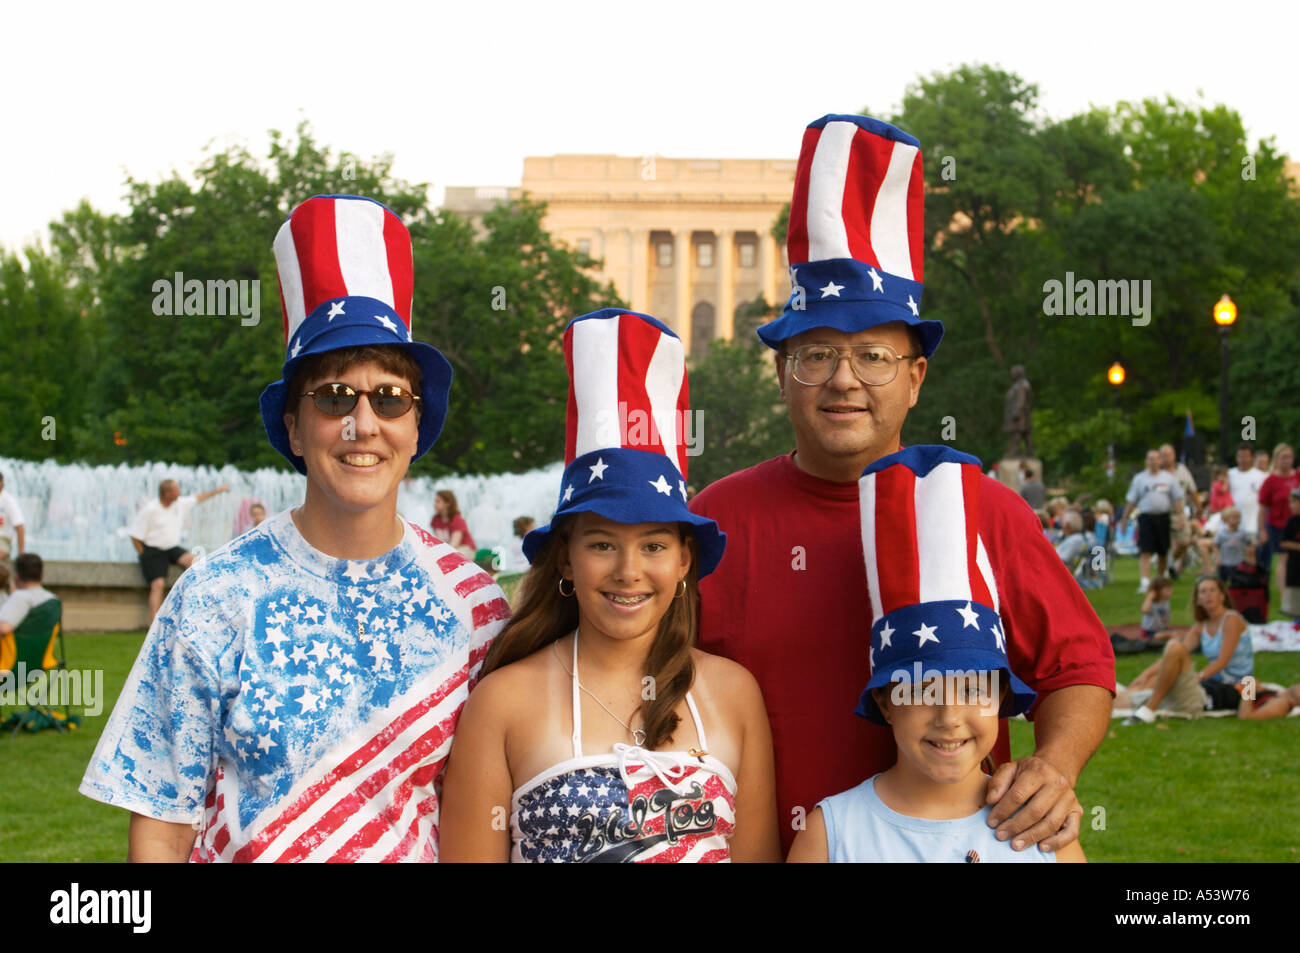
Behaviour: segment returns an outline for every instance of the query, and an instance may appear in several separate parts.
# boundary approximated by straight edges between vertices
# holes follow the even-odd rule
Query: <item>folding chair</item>
[[[67,669],[61,630],[62,603],[56,597],[36,606],[11,634],[0,637],[0,673],[12,673],[16,683],[20,676],[29,681],[34,673]],[[32,699],[28,697],[26,711],[16,712],[0,724],[0,730],[11,729],[11,736],[21,730],[33,732],[51,727],[60,732],[76,729],[80,722],[79,717],[71,715],[65,700],[61,712],[43,703],[44,699]]]

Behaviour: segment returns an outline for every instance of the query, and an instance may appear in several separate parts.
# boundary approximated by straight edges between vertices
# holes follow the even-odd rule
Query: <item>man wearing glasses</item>
[[[186,572],[161,608],[86,772],[81,792],[132,812],[128,852],[132,860],[261,861],[436,861],[440,779],[456,722],[490,642],[510,612],[499,588],[474,564],[397,513],[398,489],[412,462],[434,445],[446,413],[452,370],[439,351],[411,338],[412,260],[409,234],[397,216],[375,201],[351,196],[316,196],[296,208],[274,241],[288,350],[281,374],[261,395],[261,412],[269,441],[306,479],[303,505],[270,517]]]
[[[918,398],[943,324],[919,318],[924,231],[919,143],[893,126],[860,116],[828,116],[808,126],[798,168],[787,239],[795,289],[782,317],[759,329],[759,337],[773,349],[777,383],[795,429],[795,451],[714,482],[694,499],[692,510],[717,521],[729,534],[728,556],[701,586],[700,648],[740,661],[756,676],[763,691],[773,729],[783,846],[786,850],[819,799],[851,788],[894,763],[892,734],[852,715],[868,673],[868,636],[872,613],[859,527],[858,479],[867,465],[900,448],[902,423]],[[1037,691],[1034,755],[1011,762],[1007,726],[1001,726],[989,799],[997,803],[989,821],[1019,849],[1056,849],[1078,837],[1082,810],[1072,791],[1079,773],[1107,730],[1114,677],[1113,654],[1100,622],[1039,528],[1037,517],[1014,492],[987,477],[980,488],[980,535],[1001,601],[1009,659],[1016,674]],[[942,520],[961,514],[929,514]]]

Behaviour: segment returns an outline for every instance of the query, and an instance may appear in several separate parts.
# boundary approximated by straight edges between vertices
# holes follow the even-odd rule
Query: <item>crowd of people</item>
[[[1300,699],[1293,691],[1254,691],[1253,651],[1247,626],[1269,620],[1270,582],[1278,589],[1283,613],[1300,617],[1300,558],[1288,555],[1300,551],[1300,479],[1289,444],[1278,444],[1271,454],[1244,443],[1237,450],[1237,467],[1215,467],[1209,486],[1202,490],[1169,443],[1147,451],[1144,469],[1133,477],[1118,521],[1108,500],[1046,498],[1046,490],[1031,465],[1024,466],[1021,496],[1035,508],[1048,538],[1085,587],[1103,584],[1105,575],[1095,572],[1091,557],[1101,552],[1100,564],[1108,566],[1114,541],[1135,518],[1140,578],[1137,594],[1143,596],[1139,638],[1112,633],[1115,652],[1161,651],[1163,656],[1126,687],[1118,684],[1115,707],[1135,709],[1126,724],[1151,723],[1160,707],[1184,714],[1233,709],[1244,719],[1285,716]],[[1192,599],[1193,625],[1184,631],[1171,626],[1173,582],[1198,561],[1200,573]],[[1209,663],[1198,672],[1192,658],[1199,651]]]

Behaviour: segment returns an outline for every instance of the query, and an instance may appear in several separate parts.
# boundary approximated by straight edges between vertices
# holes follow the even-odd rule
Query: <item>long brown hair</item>
[[[673,599],[661,620],[647,657],[644,675],[651,676],[650,696],[639,705],[646,737],[644,747],[652,750],[672,737],[681,719],[674,711],[693,683],[694,669],[691,651],[696,641],[698,600],[697,551],[693,534],[678,523],[679,537],[691,553],[691,563],[685,579],[685,593]],[[528,656],[576,630],[579,619],[577,598],[560,595],[560,554],[570,543],[573,522],[571,517],[555,528],[521,583],[518,608],[509,623],[493,643],[485,659],[479,678]]]
[[[460,514],[457,500],[453,492],[449,490],[440,490],[435,493],[435,497],[443,500],[448,506],[448,520],[453,519]]]
[[[1199,604],[1198,596],[1199,586],[1204,582],[1209,581],[1214,583],[1218,588],[1222,596],[1225,612],[1234,611],[1234,606],[1225,583],[1215,575],[1201,575],[1196,581],[1192,593],[1192,606],[1194,621],[1199,622],[1209,621],[1209,614]]]

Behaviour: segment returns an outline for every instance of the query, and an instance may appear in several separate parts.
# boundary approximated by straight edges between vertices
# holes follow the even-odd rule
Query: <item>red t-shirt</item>
[[[458,514],[450,519],[446,520],[435,514],[431,522],[431,527],[435,536],[444,541],[450,541],[452,532],[459,530],[464,534],[459,546],[477,550],[474,540],[462,515]]]
[[[791,454],[761,463],[711,484],[691,502],[692,511],[715,520],[727,535],[726,552],[717,570],[701,581],[700,649],[736,660],[755,676],[763,692],[773,733],[782,846],[787,852],[796,832],[792,825],[795,807],[807,815],[822,798],[847,790],[895,763],[892,731],[853,714],[869,677],[868,652],[872,617],[860,531],[858,483],[831,483],[799,471]],[[987,476],[980,483],[980,533],[995,574],[1011,669],[1040,694],[1071,685],[1092,684],[1112,691],[1115,684],[1114,656],[1107,634],[1081,590],[1043,534],[1037,516],[1015,492]],[[1009,732],[1004,721],[992,756],[1000,764],[1010,760]]]
[[[1269,474],[1261,486],[1259,493],[1259,505],[1267,508],[1266,524],[1279,530],[1284,528],[1290,516],[1289,495],[1292,489],[1300,485],[1300,470],[1293,470],[1290,476],[1282,477],[1274,473]]]

